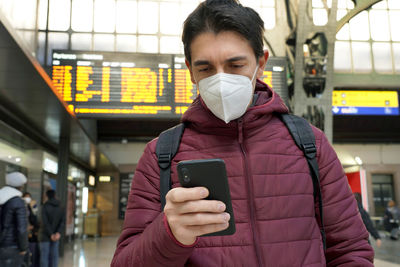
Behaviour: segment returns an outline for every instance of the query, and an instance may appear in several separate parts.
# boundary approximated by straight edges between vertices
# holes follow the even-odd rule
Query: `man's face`
[[[237,74],[249,77],[251,80],[258,64],[259,67],[256,76],[257,78],[262,76],[266,61],[268,57],[268,52],[265,52],[265,55],[257,60],[256,59],[254,52],[248,41],[236,32],[228,31],[216,34],[209,32],[199,34],[191,43],[191,57],[192,61],[190,65],[186,62],[190,70],[192,82],[197,83],[201,80],[210,76],[220,73]],[[256,78],[254,79],[253,84],[254,86]]]

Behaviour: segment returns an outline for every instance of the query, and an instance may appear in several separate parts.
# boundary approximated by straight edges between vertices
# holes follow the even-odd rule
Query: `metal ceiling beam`
[[[354,3],[355,1],[355,8],[351,10],[342,18],[337,22],[336,29],[336,33],[338,33],[343,26],[347,23],[349,22],[349,20],[356,16],[356,15],[369,8],[373,5],[383,0],[353,0]]]

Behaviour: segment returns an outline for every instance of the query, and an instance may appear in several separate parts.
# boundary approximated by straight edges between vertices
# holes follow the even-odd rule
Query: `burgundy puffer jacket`
[[[155,150],[157,140],[151,141],[147,146],[135,172],[127,208],[123,230],[111,266],[209,266],[269,266],[273,267],[314,266],[373,266],[373,250],[367,241],[368,235],[358,211],[357,206],[338,158],[322,132],[314,127],[324,207],[324,215],[327,244],[326,254],[324,254],[321,236],[315,213],[318,202],[314,203],[313,186],[309,168],[302,152],[295,144],[287,129],[274,113],[287,113],[287,109],[278,95],[258,80],[255,92],[259,95],[256,105],[248,109],[243,117],[227,124],[213,115],[198,97],[183,116],[182,120],[188,122],[179,150],[172,163],[171,172],[173,187],[179,186],[176,169],[177,163],[182,160],[216,158],[222,158],[226,164],[236,225],[236,234],[229,236],[200,237],[194,246],[183,246],[173,236],[164,215],[160,210],[159,173]]]

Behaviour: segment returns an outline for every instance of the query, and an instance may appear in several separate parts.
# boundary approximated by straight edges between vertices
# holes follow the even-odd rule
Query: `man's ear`
[[[266,50],[264,50],[264,55],[260,57],[259,56],[258,63],[258,68],[259,66],[256,77],[259,78],[264,75],[263,74],[265,67],[269,57],[269,52],[266,48]]]
[[[190,73],[192,83],[195,84],[196,84],[196,82],[194,78],[193,73],[189,62],[185,57],[185,63]]]

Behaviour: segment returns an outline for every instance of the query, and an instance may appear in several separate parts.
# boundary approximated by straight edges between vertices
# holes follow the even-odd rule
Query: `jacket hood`
[[[46,203],[53,206],[60,206],[60,201],[58,199],[54,198],[53,199],[49,199]]]
[[[2,205],[8,201],[10,199],[16,197],[21,197],[22,195],[22,193],[18,190],[14,188],[9,186],[6,186],[1,189],[0,190],[0,205]]]
[[[257,79],[255,92],[258,96],[257,100],[254,106],[251,106],[241,118],[246,123],[256,122],[261,117],[266,117],[266,119],[272,117],[273,113],[288,113],[288,109],[279,95],[263,82]],[[191,124],[199,130],[203,131],[199,128],[207,129],[218,128],[218,132],[224,135],[225,130],[226,131],[230,132],[232,128],[236,128],[238,118],[226,124],[224,121],[216,117],[207,107],[199,95],[193,102],[186,112],[183,115],[181,121],[187,123]]]

